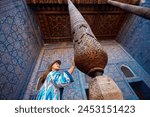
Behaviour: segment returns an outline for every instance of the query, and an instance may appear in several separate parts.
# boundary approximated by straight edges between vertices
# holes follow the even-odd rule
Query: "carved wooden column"
[[[139,6],[131,5],[119,2],[110,0],[108,0],[108,3],[112,5],[120,8],[127,11],[140,16],[144,18],[150,19],[150,8],[143,7]]]
[[[107,63],[108,59],[107,53],[103,50],[101,45],[97,40],[92,31],[90,27],[83,17],[77,9],[70,0],[68,0],[69,10],[71,24],[72,32],[74,42],[75,56],[74,54],[76,66],[79,70],[93,78],[91,82],[89,84],[89,99],[123,99],[122,96],[120,89],[118,87],[112,79],[106,76],[102,76],[104,71],[104,69]]]

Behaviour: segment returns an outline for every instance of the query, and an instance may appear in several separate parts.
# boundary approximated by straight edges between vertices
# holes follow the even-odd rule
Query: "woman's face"
[[[59,70],[60,68],[60,64],[56,62],[56,64],[55,62],[52,66],[52,70]]]

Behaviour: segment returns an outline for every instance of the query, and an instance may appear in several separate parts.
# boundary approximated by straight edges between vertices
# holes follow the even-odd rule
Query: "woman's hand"
[[[72,58],[72,65],[70,69],[67,71],[71,74],[72,74],[75,68],[75,65],[74,58]]]

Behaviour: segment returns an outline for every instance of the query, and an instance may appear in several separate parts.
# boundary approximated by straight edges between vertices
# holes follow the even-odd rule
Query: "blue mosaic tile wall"
[[[35,18],[32,17],[31,13],[24,0],[1,0],[0,3],[0,99],[22,99],[29,81],[31,76],[31,74],[35,65],[36,60],[39,54],[42,44],[41,45],[42,42],[40,38],[41,36],[37,27],[38,27],[35,23]]]
[[[143,18],[138,16],[132,15],[130,15],[118,35],[117,40],[124,48],[127,52],[129,52],[136,61],[149,73],[150,73],[150,20],[146,19]],[[149,7],[150,7],[150,1],[148,0],[144,0],[146,1],[142,1],[140,5],[142,6]]]

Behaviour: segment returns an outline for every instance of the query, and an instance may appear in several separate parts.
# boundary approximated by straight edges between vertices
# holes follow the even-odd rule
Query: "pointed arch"
[[[135,77],[135,75],[133,71],[126,65],[122,65],[121,68],[121,70],[127,78],[134,77]]]

